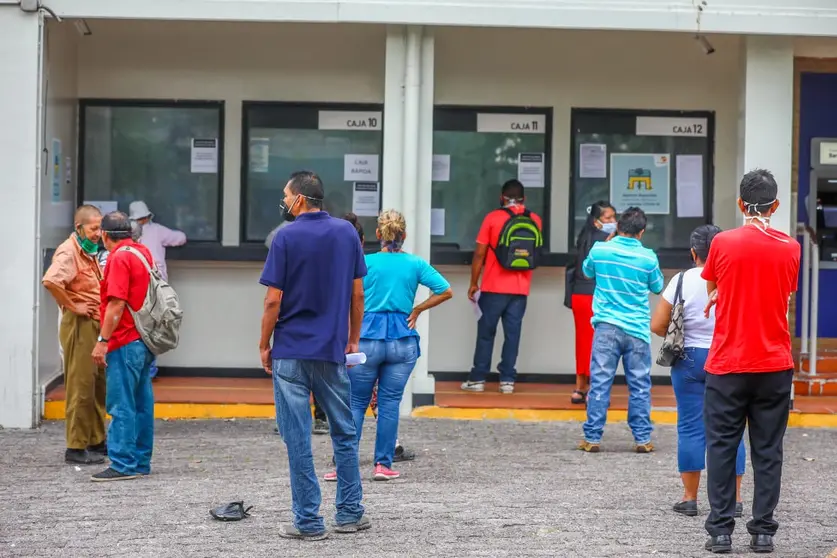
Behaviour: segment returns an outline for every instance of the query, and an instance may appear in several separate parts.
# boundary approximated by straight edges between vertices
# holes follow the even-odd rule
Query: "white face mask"
[[[609,235],[615,233],[617,228],[617,224],[615,223],[601,223],[600,221],[601,229],[604,233],[605,233]]]
[[[760,214],[752,215],[749,213],[754,210],[757,211],[759,207],[770,206],[778,200],[775,199],[764,204],[745,204],[745,211],[744,216],[746,224],[754,225],[756,229],[770,237],[784,243],[790,242],[786,239],[778,238],[767,231],[770,224],[770,216],[766,217]],[[753,221],[757,221],[761,223],[762,227],[757,226]]]

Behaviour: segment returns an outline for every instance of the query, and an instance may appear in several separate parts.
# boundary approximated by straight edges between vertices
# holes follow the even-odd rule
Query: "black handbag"
[[[682,358],[685,350],[684,331],[684,303],[682,293],[682,287],[684,272],[680,272],[678,279],[676,290],[672,306],[670,322],[667,329],[656,363],[661,366],[668,367],[672,367],[676,362]]]
[[[569,309],[572,309],[572,296],[574,288],[576,268],[576,264],[574,262],[566,266],[565,275],[564,306]]]

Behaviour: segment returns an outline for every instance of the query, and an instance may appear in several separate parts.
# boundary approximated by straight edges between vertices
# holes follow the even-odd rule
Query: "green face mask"
[[[96,255],[100,249],[99,244],[94,242],[90,239],[84,238],[77,231],[77,239],[81,247],[84,252],[90,255]]]

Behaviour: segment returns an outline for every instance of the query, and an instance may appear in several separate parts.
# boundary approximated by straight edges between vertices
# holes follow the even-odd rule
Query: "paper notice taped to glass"
[[[380,201],[379,193],[380,191],[378,182],[355,182],[353,185],[353,195],[352,212],[359,217],[377,217],[379,211]]]
[[[522,183],[524,187],[540,188],[544,187],[544,153],[520,153],[518,156],[518,180]]]
[[[218,171],[218,139],[203,139],[193,138],[191,141],[191,172],[203,174],[216,174]]]
[[[482,292],[478,290],[475,294],[472,301],[469,297],[469,301],[472,306],[473,311],[477,321],[482,318],[482,313],[481,309],[479,305],[479,301],[481,293]]]
[[[700,218],[704,216],[703,159],[703,155],[676,155],[676,198],[677,216],[683,218]]]
[[[371,154],[346,154],[344,157],[344,180],[348,182],[364,181],[373,182],[378,182],[379,166],[379,156]]]
[[[431,208],[431,236],[445,236],[445,208]]]
[[[434,154],[432,160],[432,181],[437,182],[446,182],[450,181],[450,154]]]
[[[579,178],[607,178],[607,148],[606,144],[581,144],[579,148]]]

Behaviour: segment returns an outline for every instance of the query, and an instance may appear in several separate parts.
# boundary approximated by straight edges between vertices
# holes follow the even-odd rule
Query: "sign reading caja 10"
[[[636,118],[636,136],[667,136],[690,137],[708,137],[707,118],[654,117],[641,117]]]
[[[318,118],[318,129],[323,130],[345,130],[368,131],[378,131],[382,130],[382,113],[379,111],[319,111]]]

